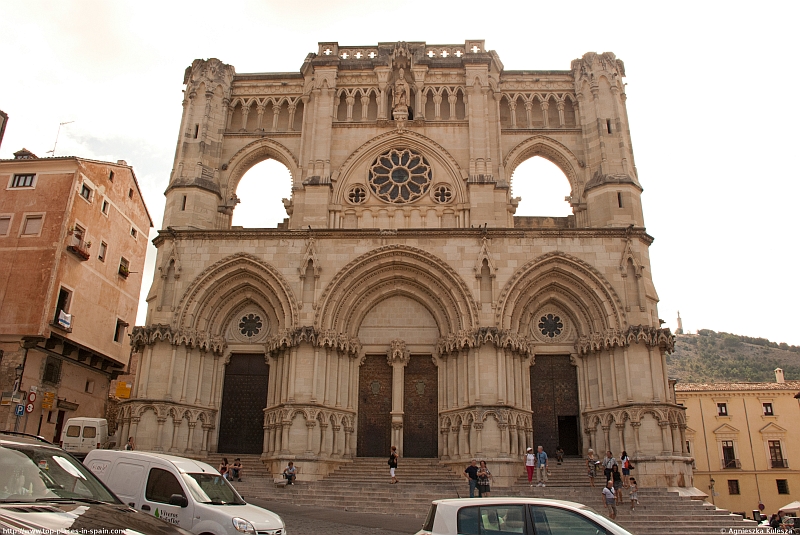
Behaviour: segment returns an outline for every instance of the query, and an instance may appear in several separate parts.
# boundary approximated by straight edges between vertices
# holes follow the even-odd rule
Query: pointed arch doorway
[[[258,454],[262,453],[264,436],[263,423],[268,391],[269,369],[263,354],[232,354],[225,371],[219,427],[218,451],[224,453]]]

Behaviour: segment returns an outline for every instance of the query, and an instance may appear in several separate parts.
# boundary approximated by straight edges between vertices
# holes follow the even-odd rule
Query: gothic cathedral
[[[660,328],[648,250],[653,238],[646,233],[627,117],[623,62],[610,53],[587,53],[564,71],[506,71],[497,53],[477,40],[453,46],[403,42],[351,48],[324,41],[295,73],[240,74],[217,59],[197,60],[186,70],[182,120],[157,249],[156,274],[148,296],[147,324],[133,330],[132,341],[141,358],[132,398],[121,405],[119,437],[134,436],[139,448],[189,455],[256,453],[275,473],[290,459],[303,463],[304,477],[317,480],[355,457],[385,457],[394,444],[404,457],[429,457],[458,467],[474,457],[490,460],[499,487],[515,479],[526,447],[540,445],[553,454],[558,444],[569,454],[626,450],[637,461],[637,478],[643,486],[691,486],[691,460],[686,448],[684,409],[676,404],[664,361],[674,344],[670,331]],[[291,175],[291,198],[282,200],[289,218],[273,229],[231,227],[238,182],[251,167],[267,158],[282,163]],[[511,197],[511,177],[518,165],[537,155],[560,167],[570,184],[569,217],[514,217],[519,199]]]

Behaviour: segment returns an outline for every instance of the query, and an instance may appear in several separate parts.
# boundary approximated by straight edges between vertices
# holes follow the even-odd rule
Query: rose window
[[[547,314],[542,316],[538,324],[538,327],[542,335],[552,338],[561,334],[564,326],[559,316],[552,314]]]
[[[353,186],[348,193],[348,199],[350,203],[355,204],[359,204],[365,202],[367,191],[361,186]]]
[[[369,170],[369,183],[372,190],[380,199],[392,203],[405,203],[414,201],[427,192],[432,179],[432,168],[423,156],[408,149],[393,149],[378,157]]]
[[[242,317],[238,325],[241,333],[246,336],[251,337],[259,333],[263,325],[261,318],[258,315],[250,313]]]
[[[452,200],[452,193],[448,185],[440,185],[435,187],[433,191],[433,197],[436,202],[440,204],[446,204]]]

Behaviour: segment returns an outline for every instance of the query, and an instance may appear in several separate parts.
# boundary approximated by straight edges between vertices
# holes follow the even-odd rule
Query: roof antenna
[[[73,121],[69,121],[65,122],[60,122],[59,125],[56,138],[53,149],[49,151],[47,151],[48,154],[52,154],[53,157],[55,157],[55,152],[60,132],[61,127],[64,125],[69,124],[75,122]]]

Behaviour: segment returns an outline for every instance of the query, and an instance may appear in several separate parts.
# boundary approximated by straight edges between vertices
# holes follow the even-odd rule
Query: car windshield
[[[246,503],[238,494],[225,478],[217,474],[207,473],[184,473],[182,476],[194,499],[198,502],[216,505],[245,505]]]
[[[78,461],[58,448],[43,445],[5,442],[0,447],[0,502],[19,502],[52,501],[62,499],[87,500],[115,503],[122,503],[100,483],[95,476]]]

